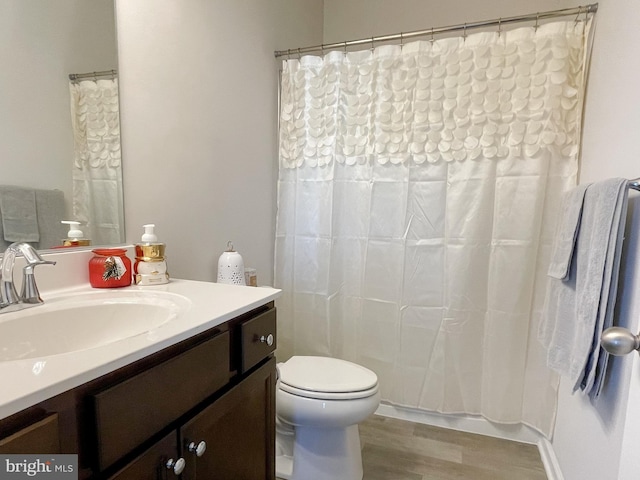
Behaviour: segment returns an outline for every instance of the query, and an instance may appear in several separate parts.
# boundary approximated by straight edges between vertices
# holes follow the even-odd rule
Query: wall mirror
[[[69,75],[117,70],[117,51],[114,0],[1,0],[0,9],[0,63],[2,67],[0,80],[0,213],[5,215],[0,223],[0,253],[12,241],[21,241],[21,236],[41,250],[59,246],[68,229],[60,220],[78,220],[83,223],[80,227],[93,245],[124,243],[124,225],[118,116],[117,79],[110,76],[83,76],[71,84]]]

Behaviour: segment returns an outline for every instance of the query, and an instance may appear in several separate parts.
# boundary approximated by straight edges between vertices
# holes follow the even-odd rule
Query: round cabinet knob
[[[268,344],[266,345],[268,346],[272,346],[274,342],[274,338],[273,334],[267,334],[269,335],[265,336],[264,335],[260,337],[260,342]]]
[[[207,446],[205,441],[200,441],[200,442],[196,444],[195,442],[190,442],[187,447],[189,452],[194,453],[197,457],[201,457],[205,452]]]
[[[173,470],[174,475],[180,475],[183,471],[185,467],[186,462],[183,458],[179,458],[176,460],[172,459],[167,460],[166,464],[165,465],[168,470]]]

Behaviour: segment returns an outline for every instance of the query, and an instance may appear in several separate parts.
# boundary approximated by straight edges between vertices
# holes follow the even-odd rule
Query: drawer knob
[[[183,458],[179,458],[175,460],[171,457],[166,463],[165,465],[168,470],[173,470],[174,475],[180,475],[183,471],[185,467],[186,462]]]
[[[196,444],[195,442],[190,442],[187,447],[189,452],[194,453],[197,457],[201,457],[205,452],[207,446],[205,441],[200,441],[200,442]]]
[[[268,344],[266,345],[268,346],[272,346],[274,342],[274,338],[273,334],[267,334],[269,335],[265,336],[264,335],[260,337],[260,342]]]

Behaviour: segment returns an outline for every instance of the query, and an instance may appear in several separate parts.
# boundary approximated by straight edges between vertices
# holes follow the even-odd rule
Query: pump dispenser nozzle
[[[67,235],[68,239],[82,239],[84,236],[83,232],[79,229],[80,222],[76,221],[61,221],[61,223],[69,225],[69,229]]]
[[[62,240],[62,246],[86,246],[90,245],[90,240],[85,238],[83,231],[79,229],[80,222],[76,221],[60,221],[64,224],[69,225],[69,229],[67,233],[67,238]]]
[[[144,243],[153,243],[158,241],[157,237],[154,233],[155,224],[145,224],[147,225],[143,225],[144,230],[144,234],[142,235],[141,240]]]

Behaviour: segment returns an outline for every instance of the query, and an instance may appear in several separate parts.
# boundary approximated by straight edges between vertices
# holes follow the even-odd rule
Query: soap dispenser
[[[164,253],[165,251],[165,244],[159,242],[154,232],[155,224],[147,224],[143,225],[144,233],[141,238],[141,242],[135,245],[136,258],[134,266],[134,281],[136,285],[154,285],[165,284],[169,282],[169,275],[167,271],[167,266]]]
[[[91,243],[90,239],[84,238],[83,232],[79,228],[80,222],[76,221],[61,221],[61,223],[69,225],[69,229],[67,234],[67,238],[62,240],[62,246],[66,247],[79,246],[89,246]]]

